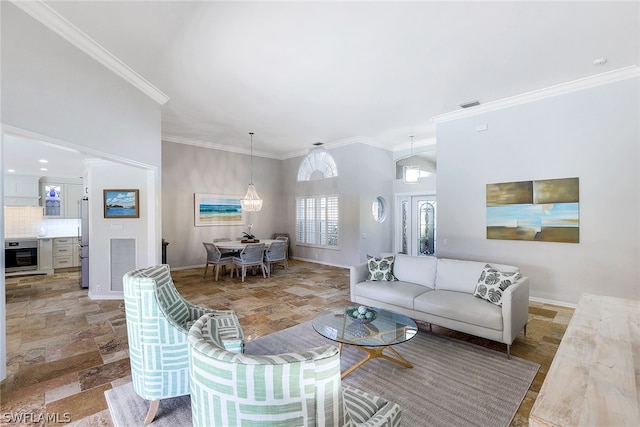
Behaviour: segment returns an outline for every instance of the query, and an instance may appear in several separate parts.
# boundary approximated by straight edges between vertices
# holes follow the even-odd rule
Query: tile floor
[[[85,290],[79,288],[79,271],[68,271],[49,276],[31,276],[6,278],[8,378],[0,384],[0,424],[13,419],[11,425],[43,425],[47,425],[112,426],[103,391],[129,381],[130,375],[123,301],[116,300],[90,301]],[[236,311],[246,336],[250,340],[309,320],[327,307],[349,304],[349,270],[292,260],[287,273],[280,266],[270,279],[248,275],[244,284],[226,274],[216,283],[210,274],[203,280],[203,268],[172,271],[172,275],[177,288],[187,299],[212,308],[231,308]],[[541,364],[540,369],[513,421],[512,426],[528,426],[528,415],[572,314],[572,309],[536,303],[530,303],[527,336],[520,334],[512,347],[512,355]],[[505,345],[433,326],[434,331],[505,352]],[[22,422],[16,422],[16,417],[22,417]]]

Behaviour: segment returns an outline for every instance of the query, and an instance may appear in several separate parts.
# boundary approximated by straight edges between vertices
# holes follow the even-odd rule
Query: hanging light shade
[[[254,133],[250,131],[251,143],[251,151],[250,182],[246,193],[244,197],[240,200],[243,211],[252,212],[257,212],[262,209],[263,201],[259,196],[256,191],[255,187],[252,180],[253,178],[253,137]]]
[[[420,170],[420,166],[407,165],[409,166],[404,166],[403,171],[403,182],[407,184],[415,184],[419,183],[421,168]],[[409,160],[411,163],[413,160],[413,141],[414,135],[410,135],[411,143],[411,148]]]

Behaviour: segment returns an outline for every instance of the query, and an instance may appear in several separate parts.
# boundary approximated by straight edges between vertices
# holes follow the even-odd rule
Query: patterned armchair
[[[123,277],[126,319],[133,388],[141,397],[152,401],[144,423],[147,424],[153,421],[161,399],[189,394],[187,335],[190,327],[198,318],[205,314],[210,314],[220,331],[220,336],[225,349],[232,352],[241,353],[244,349],[244,337],[235,313],[230,310],[213,310],[197,306],[185,300],[178,292],[173,283],[168,265],[161,265],[128,272]]]
[[[223,348],[216,323],[211,315],[205,315],[192,326],[188,335],[192,417],[193,426],[276,425],[280,427],[306,426],[349,427],[391,427],[400,426],[401,413],[399,405],[342,384],[340,370],[340,354],[335,346],[327,345],[299,352],[267,356],[254,356],[230,353]]]

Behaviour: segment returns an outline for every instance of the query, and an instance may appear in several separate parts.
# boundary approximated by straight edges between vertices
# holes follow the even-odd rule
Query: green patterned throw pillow
[[[394,281],[398,280],[393,274],[393,270],[394,256],[382,257],[374,257],[367,255],[368,270],[367,281]]]
[[[474,292],[474,296],[484,299],[499,306],[502,306],[502,299],[504,290],[517,281],[520,276],[520,272],[502,272],[493,267],[489,264],[486,264],[481,274]]]

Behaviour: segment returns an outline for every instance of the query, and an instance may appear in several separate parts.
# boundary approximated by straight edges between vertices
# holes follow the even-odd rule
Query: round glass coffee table
[[[369,360],[375,358],[383,358],[411,369],[412,365],[391,346],[411,340],[417,333],[418,329],[416,323],[409,317],[389,310],[371,307],[377,314],[376,318],[369,323],[361,324],[344,313],[349,307],[329,309],[317,315],[312,321],[313,328],[321,335],[339,343],[340,352],[343,344],[354,346],[368,354],[364,358],[342,373],[342,379]],[[391,356],[382,352],[387,349],[395,355]]]

